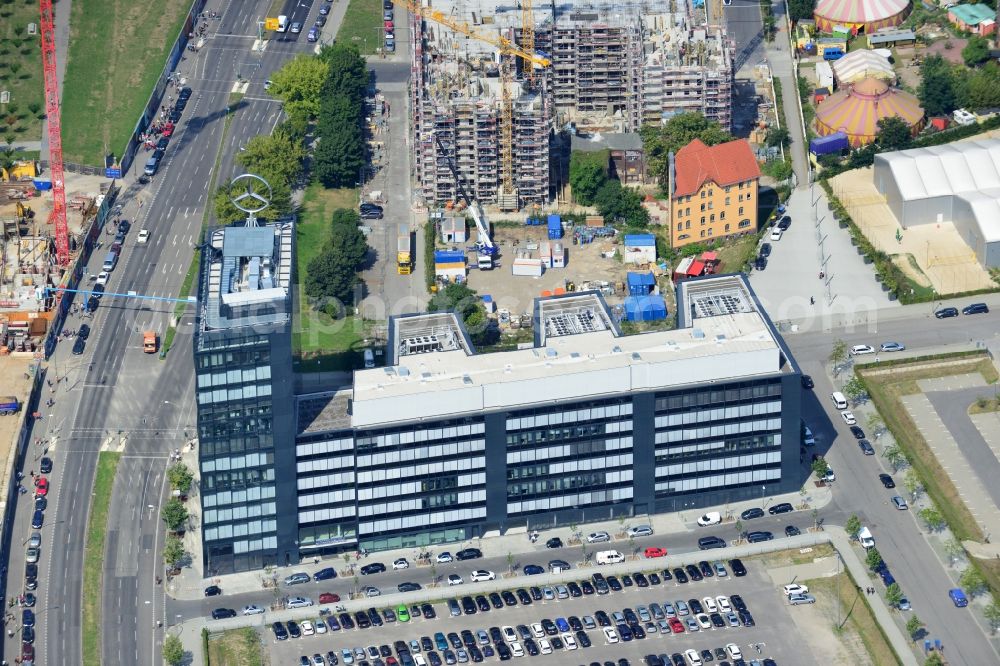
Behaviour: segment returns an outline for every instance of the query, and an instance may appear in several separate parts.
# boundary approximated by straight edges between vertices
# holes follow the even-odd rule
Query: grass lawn
[[[858,586],[848,574],[843,573],[838,576],[804,581],[817,599],[817,604],[833,621],[834,632],[850,634],[859,637],[864,646],[864,654],[877,666],[896,666],[901,662],[890,644],[881,626],[875,619],[864,596],[860,594]],[[847,647],[855,641],[845,640],[841,642]],[[843,624],[843,628],[838,630],[838,620]],[[839,612],[837,607],[839,597]]]
[[[8,4],[0,4],[0,90],[11,92],[11,104],[15,105],[13,112],[8,104],[0,113],[4,138],[11,136],[16,140],[36,141],[41,139],[41,124],[44,113],[44,86],[40,45],[40,35],[27,35],[27,23],[39,24],[40,18],[38,2],[13,2]]]
[[[381,0],[350,0],[344,18],[336,36],[338,42],[356,45],[363,55],[373,54],[383,45],[383,9]],[[397,18],[402,19],[405,15],[402,11]]]
[[[325,241],[333,211],[339,208],[355,209],[358,199],[357,189],[327,189],[314,182],[306,188],[296,234],[297,267],[296,280],[298,310],[295,316],[293,332],[293,350],[295,370],[301,372],[310,372],[334,370],[350,370],[360,366],[364,341],[374,324],[352,316],[337,320],[311,309],[303,291],[307,264],[321,249]]]
[[[744,266],[756,256],[757,248],[757,235],[747,235],[739,238],[726,240],[718,250],[719,258],[722,263],[721,272],[725,273],[742,271]]]
[[[130,0],[89,0],[72,4],[70,42],[62,93],[62,130],[65,161],[100,166],[107,151],[120,156],[156,81],[162,71],[168,54],[181,28],[190,4],[189,0],[147,0],[141,3]]]
[[[248,627],[209,635],[208,643],[208,666],[261,666],[265,663],[259,635],[253,628]]]
[[[98,666],[101,662],[101,646],[100,639],[103,627],[101,614],[102,588],[102,578],[108,513],[114,479],[121,454],[113,452],[101,452],[99,456],[95,478],[91,507],[88,519],[83,588],[82,626],[83,644],[83,663],[87,666]]]

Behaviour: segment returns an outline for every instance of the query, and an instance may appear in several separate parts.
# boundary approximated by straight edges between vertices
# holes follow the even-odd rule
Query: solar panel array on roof
[[[691,295],[691,302],[694,306],[694,317],[707,317],[741,313],[749,313],[755,310],[747,300],[744,293],[739,290],[726,290],[722,291],[697,294]]]

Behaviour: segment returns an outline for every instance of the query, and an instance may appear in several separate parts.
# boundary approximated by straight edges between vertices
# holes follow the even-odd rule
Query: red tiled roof
[[[761,172],[759,166],[747,141],[740,139],[708,147],[698,139],[696,139],[676,152],[675,159],[676,178],[673,197],[687,196],[696,193],[705,182],[709,180],[720,186],[725,186],[759,177]]]

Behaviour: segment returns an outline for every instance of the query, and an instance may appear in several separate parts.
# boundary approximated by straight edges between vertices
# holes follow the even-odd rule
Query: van
[[[364,366],[367,370],[375,367],[374,357],[373,353],[371,349],[365,349],[363,354],[364,360]]]
[[[867,527],[862,527],[858,534],[858,539],[861,545],[867,550],[875,546],[875,541],[873,535]]]
[[[596,552],[595,558],[598,565],[613,564],[624,562],[625,558],[620,552],[613,550],[609,550],[605,551]]]
[[[835,404],[836,408],[839,410],[844,410],[848,408],[848,403],[845,396],[841,392],[837,391],[831,394],[831,398]]]
[[[277,32],[282,33],[286,33],[288,26],[288,17],[285,15],[278,15],[278,23]]]
[[[156,174],[160,160],[160,157],[154,156],[148,159],[145,165],[144,170],[144,174],[148,176],[152,176]]]
[[[116,266],[119,257],[118,253],[114,251],[110,251],[107,255],[103,263],[102,268],[105,271],[113,271]]]

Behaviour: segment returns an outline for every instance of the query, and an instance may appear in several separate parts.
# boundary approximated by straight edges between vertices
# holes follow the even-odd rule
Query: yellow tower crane
[[[522,45],[525,51],[530,52],[534,52],[535,48],[535,38],[532,0],[522,0]],[[530,87],[534,87],[534,68],[529,66],[527,73]]]
[[[545,68],[551,65],[550,59],[533,51],[534,34],[532,21],[526,21],[524,26],[530,26],[530,46],[520,47],[512,40],[502,35],[484,32],[464,21],[460,21],[430,7],[421,5],[420,0],[392,0],[396,4],[404,7],[410,12],[472,38],[498,47],[500,53],[501,89],[501,116],[500,139],[501,171],[501,190],[498,199],[502,208],[517,208],[518,199],[513,176],[513,102],[511,89],[512,77],[510,62],[512,56],[518,56],[530,64]],[[529,1],[527,13],[530,17],[530,2]],[[526,33],[522,27],[522,37]],[[521,9],[523,19],[525,10]]]

